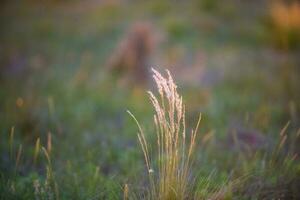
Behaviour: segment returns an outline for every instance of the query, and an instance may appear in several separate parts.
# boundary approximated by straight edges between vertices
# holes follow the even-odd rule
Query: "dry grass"
[[[148,140],[143,131],[136,118],[129,112],[136,122],[139,128],[138,138],[143,151],[150,180],[150,199],[167,200],[185,199],[193,194],[190,193],[192,179],[190,175],[192,162],[192,155],[195,148],[196,138],[201,116],[200,116],[197,124],[195,130],[192,131],[190,136],[186,135],[185,108],[181,97],[177,92],[177,87],[168,70],[168,78],[163,77],[160,73],[153,69],[153,77],[157,85],[159,96],[158,98],[151,92],[149,92],[150,98],[155,110],[154,120],[156,128],[156,145],[158,162],[154,170],[153,166],[154,164],[150,155]]]
[[[271,8],[270,13],[272,18],[274,22],[279,28],[288,30],[291,29],[300,29],[300,3],[297,3],[296,1],[289,5],[285,5],[285,4],[281,2],[277,2],[272,5]]]
[[[293,2],[289,4],[287,4],[281,1],[275,1],[275,3],[272,3],[270,9],[270,17],[274,31],[275,36],[277,36],[277,41],[281,47],[288,48],[292,46],[297,45],[300,41],[299,42],[300,32],[300,3],[296,1]]]

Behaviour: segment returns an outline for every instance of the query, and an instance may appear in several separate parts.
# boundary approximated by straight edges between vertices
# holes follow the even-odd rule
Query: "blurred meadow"
[[[25,1],[7,0],[1,2],[0,17],[0,199],[34,199],[38,200],[75,199],[158,199],[165,200],[188,199],[210,199],[219,200],[242,199],[300,199],[300,16],[300,1],[250,0],[243,1],[235,0],[144,1],[128,0],[31,0]],[[174,157],[185,149],[184,145],[164,154],[157,145],[153,115],[158,111],[153,108],[147,91],[151,90],[154,95],[160,94],[156,87],[151,67],[167,78],[166,69],[170,71],[185,106],[186,133],[193,143],[191,131],[196,125],[201,112],[201,120],[193,149],[193,162],[187,165],[188,172],[174,185],[174,174],[159,170],[162,165],[181,176],[182,170],[177,162],[185,165],[184,157]],[[144,136],[148,145],[152,166],[147,168],[144,157],[145,153]],[[166,132],[171,130],[168,117],[165,123],[158,119],[157,125],[161,125]],[[173,167],[160,158],[169,159],[169,155],[177,161]],[[142,135],[135,121],[136,118],[143,130]]]

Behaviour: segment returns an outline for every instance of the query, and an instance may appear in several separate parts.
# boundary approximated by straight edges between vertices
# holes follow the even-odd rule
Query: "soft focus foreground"
[[[300,7],[298,1],[247,1],[227,0],[223,2],[212,0],[194,0],[181,2],[159,1],[140,2],[115,0],[59,1],[4,1],[1,6],[0,61],[0,199],[146,199],[150,198],[173,199],[299,199],[300,171],[299,157],[300,129],[300,89],[300,30],[299,19]],[[173,100],[165,93],[164,84],[159,84],[151,99],[155,107],[154,112],[146,92],[155,88],[155,83],[151,78],[151,66],[163,73],[166,68],[171,72],[186,105],[184,110],[180,97],[175,95]],[[190,135],[183,139],[183,129],[190,134],[196,123],[200,112],[202,119],[198,134],[192,146],[193,153],[191,165],[186,163],[190,142]],[[137,139],[137,128],[126,111],[130,110],[144,128]],[[168,109],[167,100],[175,101],[174,111]],[[173,112],[182,117],[171,119],[167,113]],[[156,71],[156,82],[164,83]],[[149,166],[145,165],[144,156],[149,160]],[[152,175],[154,185],[149,181]],[[156,127],[153,123],[153,113]]]

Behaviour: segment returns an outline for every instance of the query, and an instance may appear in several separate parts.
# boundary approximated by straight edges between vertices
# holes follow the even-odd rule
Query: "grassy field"
[[[0,164],[0,199],[160,199],[164,200],[191,199],[300,199],[299,189],[300,185],[300,88],[300,5],[291,1],[290,7],[266,1],[248,1],[226,0],[226,4],[215,0],[167,1],[111,1],[107,0],[67,1],[34,1],[4,1],[0,8]],[[155,96],[160,96],[152,77],[151,66],[167,78],[166,69],[170,71],[185,106],[185,125],[188,142],[201,112],[201,120],[187,173],[182,174],[179,162],[185,167],[185,157],[177,156],[176,152],[182,152],[189,147],[179,145],[168,151],[157,147],[156,129],[153,116],[157,111],[152,105],[147,91],[151,90]],[[130,63],[130,41],[122,47],[122,41],[136,29],[143,33],[149,49],[145,54],[147,74],[136,74],[137,68],[132,69]],[[123,47],[126,69],[113,71],[109,60],[118,56]],[[170,118],[166,117],[163,126],[166,133],[173,133]],[[144,159],[145,147],[149,147],[147,154],[151,159],[151,167],[147,167]],[[142,134],[127,110],[134,115],[143,130]],[[147,145],[141,145],[138,136],[147,138]],[[185,178],[174,180],[175,173]]]

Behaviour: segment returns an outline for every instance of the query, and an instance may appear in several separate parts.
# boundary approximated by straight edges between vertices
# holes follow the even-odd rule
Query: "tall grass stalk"
[[[34,159],[33,160],[34,165],[36,165],[38,155],[40,151],[40,138],[38,138],[35,145],[34,155]]]
[[[153,169],[153,163],[150,156],[148,140],[145,135],[137,119],[128,111],[135,121],[139,129],[138,137],[144,156],[148,172],[150,182],[150,186],[149,190],[150,194],[150,199],[167,200],[185,199],[193,194],[189,194],[191,186],[191,176],[192,155],[195,148],[197,133],[201,118],[200,114],[195,130],[192,130],[189,137],[186,132],[185,109],[182,98],[177,91],[177,86],[174,82],[170,73],[167,69],[168,76],[165,78],[160,73],[153,69],[153,77],[156,83],[159,94],[157,98],[152,92],[148,92],[152,103],[155,110],[154,121],[156,129],[156,146],[158,163],[156,167],[157,171]]]
[[[10,134],[9,144],[10,152],[10,157],[12,160],[13,156],[13,150],[14,136],[14,125],[11,129]]]
[[[17,173],[17,170],[19,166],[21,158],[22,150],[22,144],[20,144],[18,150],[17,156],[16,159],[15,170]]]
[[[51,132],[48,132],[47,139],[47,153],[50,154],[51,154],[52,148],[52,137]]]
[[[52,167],[51,157],[49,153],[51,153],[44,147],[42,147],[42,150],[45,156],[48,163],[46,167],[47,177],[46,175],[45,186],[46,187],[50,196],[53,196],[53,199],[59,200],[59,192],[58,185],[55,179],[54,173]]]
[[[126,184],[124,185],[123,194],[123,200],[128,200],[129,199],[128,192],[129,194],[129,189],[128,184]]]

